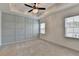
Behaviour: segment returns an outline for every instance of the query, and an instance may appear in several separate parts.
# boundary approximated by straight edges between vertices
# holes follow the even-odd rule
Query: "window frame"
[[[75,37],[71,36],[73,37],[70,37],[66,36],[66,18],[68,18],[73,17],[73,18],[77,16],[79,16],[79,14],[77,15],[75,15],[64,17],[64,37],[68,38],[77,39],[79,40],[79,38]],[[73,35],[74,35],[74,34],[73,33]]]
[[[40,29],[39,27],[40,31],[40,34],[46,34],[46,23],[44,22],[40,22]],[[41,28],[41,25],[44,24],[44,28]],[[45,32],[42,32],[43,31]]]

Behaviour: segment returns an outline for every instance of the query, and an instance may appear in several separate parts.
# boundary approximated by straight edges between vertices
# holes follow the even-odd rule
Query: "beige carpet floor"
[[[32,41],[27,41],[13,44],[2,46],[0,48],[0,55],[3,56],[79,56],[79,52],[77,51],[75,51],[71,49],[66,48],[53,44],[51,44],[42,40],[30,40]]]

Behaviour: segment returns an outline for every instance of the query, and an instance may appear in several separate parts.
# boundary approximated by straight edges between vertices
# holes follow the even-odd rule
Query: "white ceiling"
[[[38,14],[34,14],[31,12],[29,13],[28,11],[32,9],[24,5],[24,3],[12,3],[8,5],[10,5],[10,10],[13,11],[14,11],[26,14],[34,15],[39,16],[43,14],[45,12],[50,9],[50,7],[54,5],[56,3],[38,3],[38,5],[36,6],[41,7],[43,7],[47,9],[45,10],[39,10],[39,13]],[[26,3],[29,5],[33,6],[33,3]]]
[[[11,11],[18,12],[24,14],[30,15],[34,17],[40,18],[47,17],[45,16],[55,12],[62,10],[66,8],[67,8],[77,5],[77,3],[72,4],[74,3],[40,3],[39,2],[38,7],[43,7],[47,9],[45,10],[39,10],[39,13],[38,14],[34,14],[31,12],[29,13],[28,11],[32,9],[24,5],[24,3],[10,3],[9,6]],[[33,6],[33,3],[26,3],[29,5]]]

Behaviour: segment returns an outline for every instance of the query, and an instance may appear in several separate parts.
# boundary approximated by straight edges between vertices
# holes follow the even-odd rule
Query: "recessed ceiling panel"
[[[49,9],[49,7],[53,5],[55,3],[37,3],[38,8],[39,7],[43,7],[47,9],[45,10],[38,10],[40,11],[36,14],[31,13],[33,12],[28,13],[30,12],[27,12],[33,8],[28,7],[24,5],[25,3],[13,3],[11,4],[10,5],[10,9],[14,11],[20,12],[21,13],[34,15],[40,16],[41,15]],[[31,3],[26,3],[27,4],[33,6],[35,4]]]

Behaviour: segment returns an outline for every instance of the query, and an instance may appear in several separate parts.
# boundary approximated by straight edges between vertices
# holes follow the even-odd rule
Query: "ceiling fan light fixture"
[[[31,11],[35,14],[38,13],[38,9],[33,9],[33,11]]]
[[[26,4],[23,5],[30,7],[31,8],[33,8],[27,12],[33,12],[31,13],[36,14],[40,11],[38,10],[45,10],[47,8],[39,7],[38,6],[37,2],[36,4],[35,2],[33,6]]]

